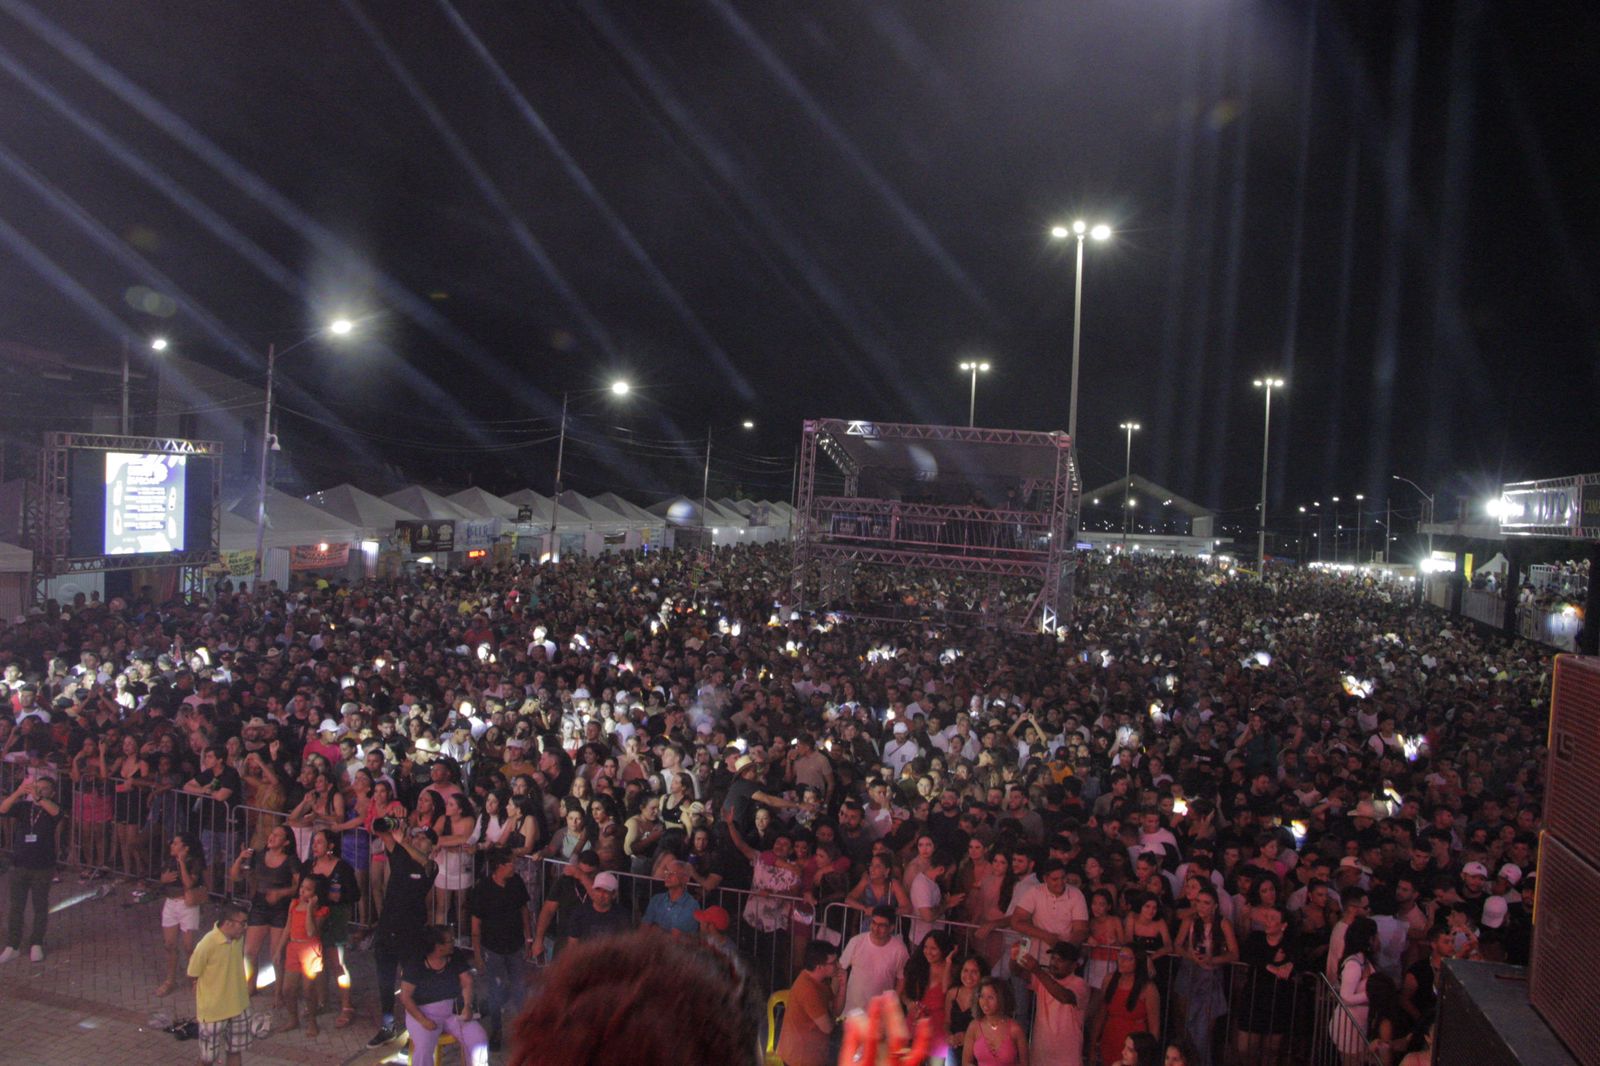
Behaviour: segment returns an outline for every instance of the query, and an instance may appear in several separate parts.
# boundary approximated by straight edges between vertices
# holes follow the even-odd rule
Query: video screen
[[[74,559],[117,558],[133,563],[135,559],[156,559],[181,553],[206,552],[216,547],[213,507],[215,457],[208,455],[134,451],[111,448],[73,448],[70,452],[69,479],[70,509],[68,555]]]
[[[134,453],[110,451],[105,453],[104,480],[105,499],[103,549],[106,555],[152,554],[185,550],[185,520],[187,456],[157,453]]]

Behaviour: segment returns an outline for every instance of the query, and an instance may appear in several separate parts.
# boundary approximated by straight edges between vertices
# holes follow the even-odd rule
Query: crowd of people
[[[0,629],[8,714],[0,717],[0,818],[14,858],[5,962],[46,949],[49,883],[59,859],[94,877],[135,878],[160,897],[165,956],[150,979],[171,994],[194,969],[208,899],[246,899],[211,930],[246,960],[245,1003],[271,970],[280,1023],[314,1037],[324,1008],[348,1026],[377,994],[377,1047],[409,1034],[418,1063],[447,1031],[469,1052],[507,1039],[537,969],[566,950],[643,924],[725,956],[768,991],[789,990],[778,1054],[791,1066],[831,1062],[842,1016],[888,993],[929,1033],[930,1056],[961,1063],[1291,1062],[1302,1039],[1332,1040],[1345,1055],[1423,1062],[1440,967],[1447,958],[1527,959],[1550,665],[1535,647],[1444,625],[1403,584],[1285,568],[1257,581],[1217,560],[1081,555],[1071,625],[1055,636],[944,628],[932,620],[875,622],[793,609],[784,546],[706,552],[627,554],[285,589],[223,587],[195,603],[79,599]],[[898,575],[903,602],[1010,596],[959,589],[949,575]],[[252,1027],[202,1016],[202,1042],[216,1058],[242,1050]],[[1308,990],[1325,977],[1344,1005],[1320,1034],[1307,1031]],[[370,949],[378,962],[376,990],[350,980],[346,952]]]

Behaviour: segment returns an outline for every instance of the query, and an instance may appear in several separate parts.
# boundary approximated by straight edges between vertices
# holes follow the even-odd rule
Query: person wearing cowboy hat
[[[746,753],[739,756],[733,764],[735,780],[729,787],[724,807],[724,818],[730,824],[736,826],[748,836],[754,830],[754,812],[756,804],[785,809],[801,809],[807,807],[803,803],[766,792],[761,788],[757,778],[758,764],[753,755]]]

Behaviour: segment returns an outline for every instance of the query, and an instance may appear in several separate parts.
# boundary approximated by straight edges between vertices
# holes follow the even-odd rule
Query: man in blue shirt
[[[642,925],[658,927],[675,935],[693,938],[698,936],[699,928],[694,916],[698,904],[687,892],[689,875],[687,863],[675,860],[663,866],[662,879],[666,890],[656,894],[650,899],[642,920]]]

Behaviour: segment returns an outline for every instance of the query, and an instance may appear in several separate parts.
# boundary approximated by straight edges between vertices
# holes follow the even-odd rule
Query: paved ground
[[[161,980],[162,953],[158,902],[131,903],[126,887],[118,885],[107,898],[90,898],[92,886],[81,886],[72,872],[63,870],[61,882],[52,887],[52,908],[43,963],[31,963],[26,956],[0,967],[0,1063],[25,1061],[35,1066],[167,1066],[198,1061],[196,1047],[147,1025],[153,1014],[163,1011],[186,1019],[194,1015],[193,995],[186,990],[159,1000],[153,993]],[[356,1021],[343,1031],[333,1028],[334,1013],[322,1015],[322,1034],[314,1040],[301,1031],[277,1033],[253,1045],[244,1057],[247,1064],[341,1064],[355,1066],[408,1061],[403,1043],[372,1053],[363,1047],[377,1027],[374,967],[370,954],[355,951],[350,959],[357,1011]],[[448,1048],[444,1063],[460,1061],[458,1051]],[[254,1000],[264,1010],[270,1005],[270,993]],[[207,908],[203,930],[214,921],[213,908]]]

